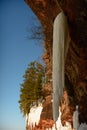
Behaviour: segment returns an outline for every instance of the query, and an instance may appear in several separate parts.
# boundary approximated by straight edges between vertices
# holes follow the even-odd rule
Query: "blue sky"
[[[25,130],[25,120],[22,114],[20,111],[18,102],[20,94],[20,84],[22,83],[23,79],[22,77],[27,67],[30,62],[38,59],[38,57],[41,57],[42,53],[42,49],[36,43],[35,45],[35,41],[31,40],[30,41],[27,37],[30,33],[30,31],[28,31],[35,22],[36,17],[31,10],[24,1],[25,0],[0,0],[0,130]]]

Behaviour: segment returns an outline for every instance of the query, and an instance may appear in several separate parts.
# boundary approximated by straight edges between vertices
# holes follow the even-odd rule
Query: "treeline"
[[[29,113],[30,107],[30,106],[33,102],[37,102],[37,100],[41,98],[43,96],[42,85],[45,81],[45,66],[35,61],[33,62],[31,62],[28,66],[27,70],[26,70],[24,75],[23,78],[24,79],[22,84],[20,86],[20,101],[19,99],[20,109],[21,111],[24,115]]]

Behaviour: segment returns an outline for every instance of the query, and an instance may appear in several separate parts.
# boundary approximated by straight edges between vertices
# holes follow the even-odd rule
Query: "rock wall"
[[[52,119],[52,107],[49,106],[51,106],[52,92],[52,47],[53,41],[52,37],[53,33],[53,23],[54,19],[56,16],[61,10],[62,9],[67,17],[68,23],[69,28],[70,38],[71,39],[69,48],[68,53],[66,58],[65,67],[65,89],[62,101],[61,100],[62,118],[62,122],[64,125],[65,121],[70,119],[71,124],[72,122],[72,114],[76,104],[80,105],[79,106],[79,119],[80,123],[82,122],[86,122],[87,124],[87,113],[86,115],[87,101],[87,1],[85,0],[39,0],[25,0],[26,2],[34,12],[37,16],[41,22],[42,25],[44,29],[44,45],[45,51],[43,55],[43,58],[47,66],[46,75],[49,76],[49,83],[46,83],[44,87],[46,94],[47,92],[46,98],[46,102],[44,105],[44,110],[41,118],[48,119],[46,118]],[[49,116],[47,117],[48,109],[50,109],[51,107],[51,110]],[[65,105],[63,103],[69,101],[68,107],[67,105]],[[66,100],[65,91],[67,92],[67,100]],[[48,93],[48,89],[50,85],[50,90]],[[67,116],[71,115],[70,116],[70,117]]]

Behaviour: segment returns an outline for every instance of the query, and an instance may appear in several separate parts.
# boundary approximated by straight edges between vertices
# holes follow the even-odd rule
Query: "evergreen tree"
[[[21,113],[22,111],[24,115],[29,113],[30,107],[30,106],[33,102],[37,102],[37,100],[43,96],[42,87],[43,81],[44,83],[44,79],[45,71],[44,73],[45,67],[39,63],[35,61],[33,63],[32,61],[29,65],[29,66],[25,72],[24,76],[23,77],[24,79],[22,85],[21,83],[20,94],[20,99],[19,101]]]

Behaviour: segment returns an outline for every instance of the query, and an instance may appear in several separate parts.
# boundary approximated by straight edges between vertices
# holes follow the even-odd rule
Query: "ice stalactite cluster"
[[[76,109],[73,115],[73,129],[70,123],[68,122],[66,122],[66,126],[62,126],[61,121],[61,112],[59,107],[59,115],[58,120],[57,120],[55,125],[51,128],[49,129],[45,129],[48,130],[87,130],[87,124],[85,123],[83,123],[79,124],[78,117],[79,116],[78,113],[79,115],[78,110],[78,106],[76,106]]]
[[[38,106],[34,105],[36,106],[31,107],[30,112],[27,116],[26,114],[27,125],[30,130],[32,130],[33,127],[34,129],[35,125],[38,125],[40,120],[40,116],[43,108],[41,102]]]
[[[76,110],[73,115],[73,129],[70,123],[68,122],[67,121],[65,126],[62,126],[61,119],[61,112],[59,107],[59,116],[57,122],[56,120],[56,124],[53,124],[55,125],[51,128],[47,128],[46,130],[87,130],[87,124],[85,123],[81,123],[79,126],[78,117],[78,106],[76,106]]]
[[[59,115],[58,119],[54,125],[50,128],[46,128],[42,130],[87,130],[87,124],[85,123],[81,123],[79,126],[78,119],[78,108],[76,105],[76,109],[73,115],[73,129],[70,123],[68,122],[67,121],[65,126],[62,126],[61,119],[61,115],[60,106],[59,109]],[[40,120],[40,116],[43,108],[42,105],[42,104],[37,105],[39,106],[34,106],[30,109],[30,113],[29,114],[27,117],[28,121],[27,119],[28,123],[29,130],[31,130],[36,126],[34,125],[38,125]]]

